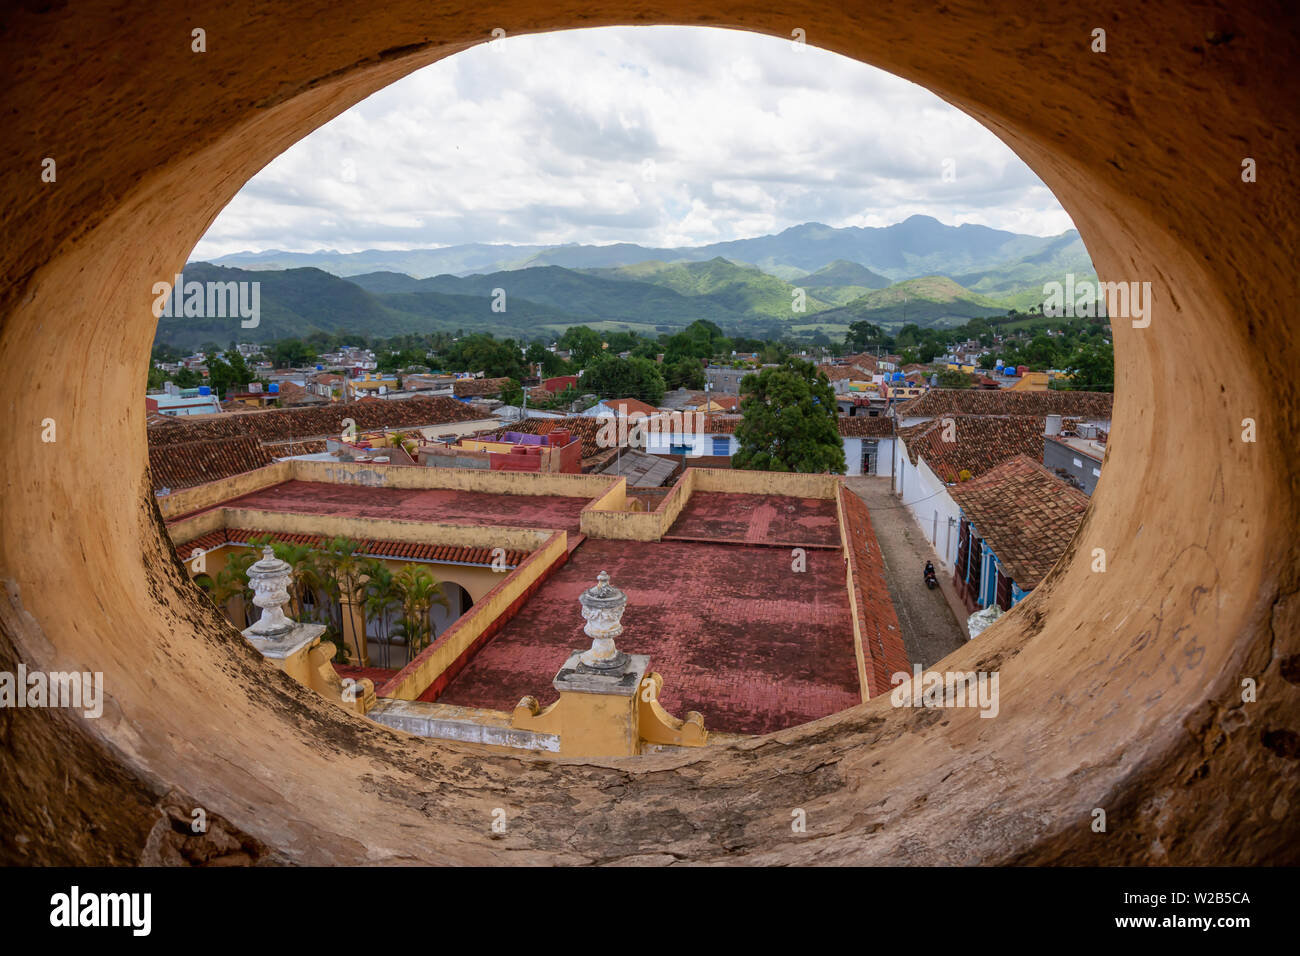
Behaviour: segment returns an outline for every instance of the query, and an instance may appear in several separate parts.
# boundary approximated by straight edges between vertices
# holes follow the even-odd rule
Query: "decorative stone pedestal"
[[[690,746],[701,746],[707,738],[701,715],[691,712],[685,721],[670,717],[657,702],[662,677],[648,673],[650,657],[618,651],[613,640],[622,633],[621,620],[627,601],[625,593],[610,586],[609,575],[602,570],[595,586],[579,596],[587,623],[583,631],[594,640],[589,650],[572,652],[552,681],[561,698],[543,711],[533,696],[524,697],[516,707],[510,722],[514,728],[558,735],[561,756],[624,756],[640,754],[642,739],[657,743]]]
[[[251,645],[286,674],[342,707],[362,715],[376,703],[373,682],[367,679],[344,685],[331,663],[334,652],[333,645],[321,646],[321,638],[326,629],[324,625],[297,623],[285,616],[283,608],[288,601],[288,585],[291,578],[291,567],[276,557],[269,546],[264,549],[262,559],[250,566],[247,576],[254,591],[253,603],[263,609],[259,620],[241,632]]]

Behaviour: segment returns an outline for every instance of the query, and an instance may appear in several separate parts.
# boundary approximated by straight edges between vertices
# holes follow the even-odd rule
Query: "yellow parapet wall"
[[[290,460],[293,480],[410,489],[446,489],[497,494],[596,498],[609,490],[611,485],[623,480],[606,476],[550,473],[494,471],[474,469],[437,468],[366,463]]]
[[[213,506],[243,495],[290,480],[291,476],[291,462],[280,461],[260,468],[230,477],[184,489],[156,499],[160,511],[165,521]]]
[[[502,617],[518,606],[567,555],[567,533],[560,531],[554,533],[517,568],[504,576],[503,580],[394,677],[376,691],[382,697],[413,701],[436,683],[446,681],[464,664],[476,646],[500,629]]]
[[[224,527],[253,529],[282,534],[310,534],[330,538],[375,539],[423,544],[530,551],[548,541],[551,532],[517,527],[488,525],[480,526],[394,519],[381,519],[293,513],[258,509],[224,508]]]
[[[833,499],[836,495],[840,476],[824,474],[808,474],[788,472],[754,471],[738,469],[704,469],[690,468],[687,473],[696,473],[691,492],[722,492],[763,495],[783,495],[808,498]]]

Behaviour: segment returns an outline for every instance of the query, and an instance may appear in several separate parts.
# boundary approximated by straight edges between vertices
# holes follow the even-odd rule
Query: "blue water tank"
[[[893,373],[893,381],[902,381],[904,378],[904,373],[897,371]]]
[[[200,396],[211,396],[211,391],[210,387],[205,385],[201,385],[198,390]]]
[[[321,364],[317,364],[315,367],[316,370],[319,371],[323,370],[323,366]]]
[[[1016,368],[1013,366],[1008,366],[1003,369],[1004,374],[1007,376],[1016,376]]]
[[[278,383],[273,383],[269,385],[269,392],[274,394],[279,393],[280,387]]]

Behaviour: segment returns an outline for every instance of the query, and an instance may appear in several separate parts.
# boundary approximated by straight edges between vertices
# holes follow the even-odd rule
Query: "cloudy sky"
[[[885,226],[919,212],[953,225],[968,222],[1037,235],[1055,235],[1073,224],[1044,184],[992,133],[919,86],[835,54],[756,34],[705,28],[644,27],[596,29],[502,39],[441,61],[379,92],[296,144],[252,179],[222,213],[196,248],[193,259],[247,250],[397,249],[479,242],[528,244],[633,242],[653,246],[694,245],[771,233],[810,220],[837,226]]]

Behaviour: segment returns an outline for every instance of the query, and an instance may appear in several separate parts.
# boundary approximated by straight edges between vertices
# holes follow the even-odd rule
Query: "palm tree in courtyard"
[[[375,623],[377,636],[383,646],[384,668],[390,667],[390,641],[392,618],[400,609],[401,601],[394,574],[382,560],[368,559],[363,562],[361,574],[367,578],[363,588],[364,609],[366,618]]]
[[[395,576],[395,583],[400,594],[401,612],[394,631],[405,638],[408,664],[428,644],[432,628],[429,615],[432,605],[437,604],[445,608],[449,606],[439,583],[427,569],[417,564],[407,564],[401,568]]]
[[[357,555],[361,543],[345,537],[336,537],[326,542],[322,550],[316,553],[316,575],[328,602],[329,630],[326,636],[335,642],[338,648],[336,654],[347,659],[347,632],[355,629],[355,622],[351,612],[344,613],[344,602],[352,603],[357,600],[363,574],[363,559]],[[353,633],[354,643],[360,660],[362,639]]]

